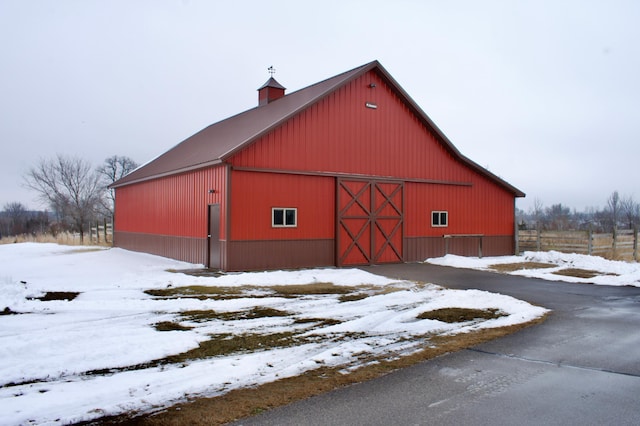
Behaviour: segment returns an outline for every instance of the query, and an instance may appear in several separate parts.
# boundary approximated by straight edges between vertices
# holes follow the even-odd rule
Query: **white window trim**
[[[448,215],[448,211],[432,211],[431,214],[431,226],[433,227],[444,228],[448,227],[449,221]],[[439,219],[441,215],[443,212],[446,216],[446,224],[442,225],[443,224],[435,224],[433,219],[433,215],[437,213],[439,215]]]
[[[281,207],[272,207],[272,228],[293,228],[297,227],[297,208]],[[293,211],[295,216],[295,220],[294,224],[286,224],[286,215],[287,211]],[[275,224],[275,211],[283,211],[283,218],[284,224]]]

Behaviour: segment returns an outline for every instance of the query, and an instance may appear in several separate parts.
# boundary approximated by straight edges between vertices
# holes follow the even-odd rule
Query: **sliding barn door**
[[[395,182],[368,180],[337,179],[337,266],[403,262],[402,250],[403,242],[403,183]]]

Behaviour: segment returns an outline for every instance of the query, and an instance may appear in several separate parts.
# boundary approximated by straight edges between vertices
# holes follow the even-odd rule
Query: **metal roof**
[[[198,132],[111,185],[114,188],[143,181],[184,172],[222,163],[226,159],[297,114],[365,73],[374,70],[382,78],[423,122],[427,127],[432,129],[446,149],[468,166],[486,176],[518,197],[524,197],[524,193],[461,154],[442,132],[391,76],[378,61],[374,61],[286,95],[279,99],[262,106],[256,107],[211,125]]]
[[[256,90],[260,90],[267,87],[268,87],[286,90],[287,89],[283,86],[272,77],[270,77],[261,87]]]

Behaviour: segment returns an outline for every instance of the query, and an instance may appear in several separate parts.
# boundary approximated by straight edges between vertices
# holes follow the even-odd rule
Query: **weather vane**
[[[272,64],[268,69],[269,74],[270,72],[271,77],[273,77],[273,75],[274,75],[276,71],[274,67],[273,66]]]

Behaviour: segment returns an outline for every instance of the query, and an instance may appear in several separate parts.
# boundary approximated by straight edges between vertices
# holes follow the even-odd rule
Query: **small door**
[[[209,224],[208,235],[208,259],[209,257],[208,267],[212,269],[219,269],[221,265],[220,235],[219,231],[220,221],[220,204],[213,204],[208,206],[208,219]]]
[[[355,180],[338,179],[337,186],[338,195],[337,212],[337,266],[403,262],[402,246],[403,242],[403,184],[398,182]]]

